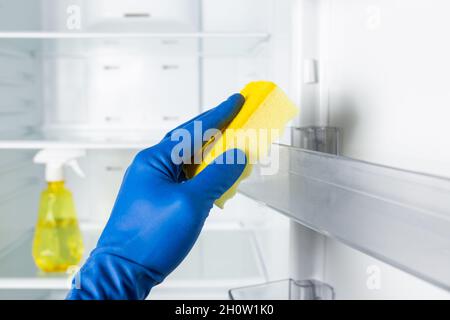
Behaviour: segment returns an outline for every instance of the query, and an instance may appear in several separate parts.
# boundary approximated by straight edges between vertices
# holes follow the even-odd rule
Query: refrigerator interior
[[[429,298],[450,298],[448,277],[428,273],[437,262],[431,257],[442,258],[440,271],[448,265],[448,201],[440,195],[436,181],[448,190],[450,149],[445,138],[450,136],[448,103],[449,47],[445,40],[450,21],[445,17],[450,5],[445,0],[288,0],[122,1],[0,0],[0,173],[0,281],[1,297],[46,298],[62,297],[67,287],[67,276],[43,275],[36,271],[30,255],[30,244],[40,190],[43,186],[43,169],[30,161],[37,150],[45,148],[79,148],[88,150],[88,156],[79,161],[88,178],[82,180],[68,171],[67,181],[74,194],[87,245],[92,246],[109,213],[125,168],[137,150],[157,142],[167,130],[219,102],[251,80],[269,79],[278,83],[301,108],[301,116],[291,124],[296,127],[321,126],[341,128],[340,152],[345,158],[324,157],[287,147],[282,150],[280,175],[251,182],[224,211],[214,210],[199,242],[179,269],[151,294],[150,298],[226,298],[228,289],[290,278],[297,280],[314,279],[333,287],[336,299]],[[342,185],[325,184],[339,190],[321,202],[321,196],[308,189],[301,198],[295,191],[297,177],[307,178],[309,172],[294,172],[298,154],[307,161],[303,166],[318,176],[325,173],[343,180]],[[359,219],[353,220],[344,215],[321,212],[339,200],[332,197],[342,193],[345,209]],[[411,244],[431,253],[421,261],[409,247],[410,257],[395,246],[403,239],[411,239]],[[385,181],[392,183],[378,194],[361,191],[368,173],[374,187]],[[390,198],[397,183],[415,195],[409,202]],[[390,204],[404,210],[395,215],[364,206],[369,200],[378,205]],[[306,200],[297,206],[310,210],[309,220],[294,219],[296,200]],[[368,197],[360,207],[345,191]],[[282,182],[285,193],[271,192],[271,181]],[[420,182],[425,181],[426,194],[414,193]],[[349,165],[349,172],[329,172],[330,168],[344,168]],[[443,206],[427,210],[433,200]],[[321,217],[331,218],[322,223]]]
[[[283,70],[272,71],[270,34],[273,27],[279,28],[272,17],[274,1],[192,1],[188,0],[158,1],[151,0],[141,1],[1,1],[0,6],[0,123],[1,173],[0,196],[0,298],[62,298],[69,287],[70,274],[44,274],[36,269],[30,254],[40,192],[44,187],[43,167],[32,163],[32,158],[37,151],[48,148],[74,148],[87,150],[87,156],[78,161],[87,178],[81,178],[66,169],[67,185],[73,193],[85,243],[85,256],[92,249],[108,217],[125,170],[137,151],[158,142],[167,131],[205,110],[215,106],[252,80],[271,78]],[[153,289],[150,298],[157,299],[180,298],[227,298],[229,289],[244,284],[254,284],[288,276],[288,219],[239,194],[224,210],[214,209],[197,244],[183,263],[163,284]],[[70,25],[78,15],[82,18],[80,29],[71,29]],[[287,50],[278,63],[288,70]]]

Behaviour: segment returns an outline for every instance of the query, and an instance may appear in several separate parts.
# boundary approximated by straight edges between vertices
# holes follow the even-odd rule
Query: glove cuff
[[[145,267],[123,258],[115,255],[104,253],[99,253],[91,255],[72,281],[72,288],[65,299],[72,300],[97,299],[138,300],[142,300],[147,297],[152,287],[159,283],[154,280],[154,275]]]

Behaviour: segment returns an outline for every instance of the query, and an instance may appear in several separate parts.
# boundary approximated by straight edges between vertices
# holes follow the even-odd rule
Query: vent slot
[[[123,17],[126,18],[150,18],[152,14],[143,12],[139,13],[137,12],[135,13],[124,13]]]

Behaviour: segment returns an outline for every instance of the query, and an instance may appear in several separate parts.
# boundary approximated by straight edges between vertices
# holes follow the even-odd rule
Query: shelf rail
[[[261,168],[256,167],[251,177],[240,185],[241,193],[262,203],[319,232],[337,239],[352,247],[445,289],[450,291],[450,179],[378,165],[337,156],[314,152],[287,146],[279,146],[279,171],[274,175],[261,175]]]

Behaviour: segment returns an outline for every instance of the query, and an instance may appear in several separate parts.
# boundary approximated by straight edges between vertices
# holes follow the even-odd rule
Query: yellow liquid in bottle
[[[45,272],[65,272],[69,267],[77,265],[80,261],[83,255],[84,249],[71,192],[65,188],[63,180],[58,182],[48,182],[48,188],[42,192],[41,197],[37,223],[34,237],[32,253],[35,262],[39,269]]]

